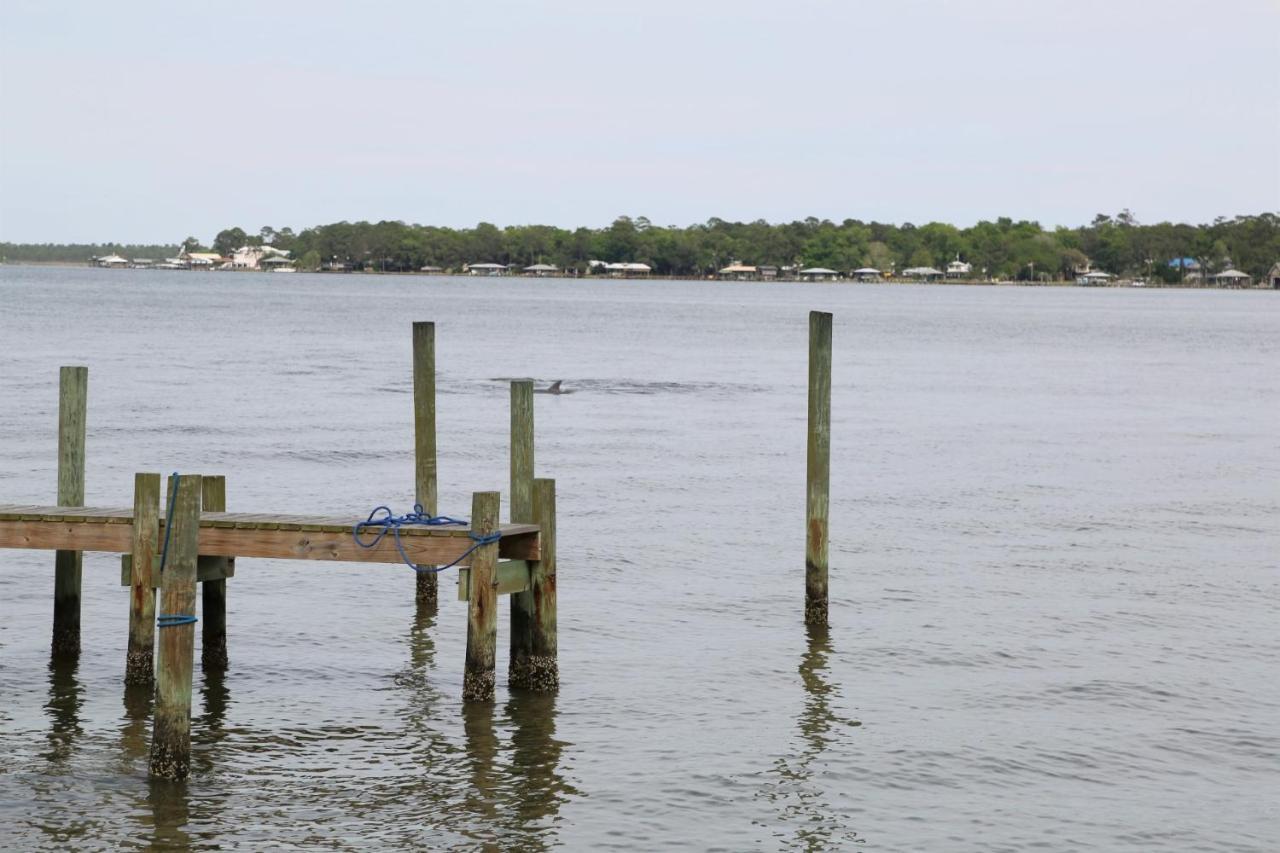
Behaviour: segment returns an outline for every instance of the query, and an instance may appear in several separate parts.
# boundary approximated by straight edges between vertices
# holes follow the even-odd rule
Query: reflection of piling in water
[[[505,709],[514,726],[512,737],[512,764],[515,802],[513,806],[519,816],[521,826],[531,828],[556,817],[562,804],[577,792],[561,775],[559,763],[565,744],[555,738],[556,698],[553,694],[524,693],[509,700]],[[551,839],[538,838],[538,849],[545,849]],[[536,839],[525,839],[522,845],[529,850]]]
[[[82,688],[77,678],[78,660],[74,657],[56,655],[51,657],[48,669],[49,697],[45,707],[50,720],[48,739],[50,749],[46,757],[51,762],[56,763],[64,761],[70,757],[77,739],[82,732],[80,716]]]
[[[150,685],[126,684],[123,691],[124,722],[121,728],[121,749],[126,763],[130,763],[147,755],[148,747],[147,734],[149,721],[152,711],[154,692]]]

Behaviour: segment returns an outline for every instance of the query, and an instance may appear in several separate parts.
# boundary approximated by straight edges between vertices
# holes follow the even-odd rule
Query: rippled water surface
[[[229,586],[229,673],[195,676],[193,777],[183,785],[147,781],[150,698],[122,690],[128,607],[115,556],[85,555],[83,653],[76,667],[49,665],[53,554],[0,551],[0,846],[9,849],[570,849],[1267,850],[1280,848],[1280,635],[1276,621],[1280,556],[1280,293],[1246,292],[464,280],[444,278],[172,273],[0,267],[0,503],[51,503],[56,493],[57,366],[90,365],[87,503],[129,506],[134,471],[226,473],[229,510],[359,514],[385,501],[405,510],[413,498],[410,320],[437,321],[441,510],[467,515],[472,491],[507,488],[507,376],[561,379],[578,394],[537,398],[537,471],[558,480],[561,692],[552,700],[507,692],[505,618],[499,623],[499,696],[492,707],[460,704],[466,609],[446,595],[438,613],[415,613],[412,572],[395,566],[240,560]],[[809,637],[802,626],[807,310],[835,312],[831,630]]]

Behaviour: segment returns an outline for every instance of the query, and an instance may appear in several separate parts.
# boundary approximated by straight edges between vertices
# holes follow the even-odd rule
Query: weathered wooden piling
[[[530,588],[528,592],[531,608],[527,621],[527,645],[520,669],[516,670],[513,663],[511,686],[543,693],[555,692],[559,687],[557,619],[556,554],[556,506],[555,483],[553,479],[539,478],[534,480],[531,521],[539,526],[540,560],[530,562]]]
[[[85,483],[85,451],[88,368],[83,366],[63,366],[60,371],[58,442],[58,478],[57,501],[59,506],[79,507],[84,505]],[[82,580],[82,556],[80,551],[58,550],[55,555],[55,580],[52,640],[51,649],[54,656],[76,656],[80,651],[81,592]]]
[[[415,441],[415,499],[432,517],[438,513],[438,494],[436,416],[435,359],[435,328],[433,322],[414,322],[412,329],[413,351],[413,385]],[[416,572],[416,602],[422,606],[436,607],[438,603],[438,576],[432,572]]]
[[[496,570],[499,549],[497,542],[478,546],[473,553],[470,568],[470,594],[468,604],[468,620],[463,695],[464,702],[492,702],[495,695],[495,660],[497,633],[496,616],[497,595]],[[471,526],[473,536],[482,537],[498,532],[499,525],[500,494],[496,492],[478,492],[473,495]]]
[[[226,629],[227,581],[225,577],[201,580],[202,594],[201,621],[202,635],[202,670],[224,670],[229,666]],[[226,512],[226,477],[218,475],[201,477],[201,512]]]
[[[510,385],[510,521],[515,522],[531,522],[534,468],[534,403],[533,384],[531,380],[514,380]],[[515,686],[523,682],[530,652],[531,634],[530,621],[534,607],[531,590],[510,594],[510,629],[509,684]]]
[[[832,314],[814,311],[810,315],[809,341],[808,415],[806,527],[805,622],[813,626],[826,626],[828,622],[828,553],[830,451]]]
[[[186,623],[159,627],[156,703],[150,761],[151,775],[173,779],[186,778],[190,768],[190,721],[195,627],[192,621]],[[198,474],[171,478],[169,500],[173,502],[171,529],[162,529],[161,538],[164,558],[159,619],[181,617],[195,618],[196,588],[199,518],[202,484]],[[167,553],[163,543],[167,537]]]
[[[129,630],[125,675],[125,683],[131,685],[150,685],[154,679],[155,583],[153,576],[153,565],[159,554],[159,523],[160,477],[159,473],[136,473],[135,478],[131,561],[129,582],[130,590],[130,607]]]

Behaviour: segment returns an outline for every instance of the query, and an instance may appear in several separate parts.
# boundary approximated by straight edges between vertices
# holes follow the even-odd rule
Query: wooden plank
[[[391,535],[385,536],[376,548],[365,549],[355,545],[350,528],[342,527],[316,532],[286,530],[225,528],[202,523],[199,529],[198,551],[203,554],[282,559],[303,559],[360,562],[399,563],[401,559]],[[0,520],[0,548],[38,549],[128,553],[132,550],[132,524],[114,524]],[[407,554],[419,565],[442,565],[451,562],[469,547],[468,528],[404,528],[401,541]],[[499,551],[502,558],[532,560],[539,558],[538,525],[513,523],[501,526],[503,535]]]
[[[471,589],[468,604],[468,620],[463,692],[463,702],[492,702],[495,696],[496,616],[496,564],[499,556],[497,543],[477,547],[472,556]],[[478,492],[473,494],[472,523],[477,535],[486,535],[498,529],[500,496],[498,492]]]
[[[546,693],[556,692],[559,686],[556,559],[556,521],[555,480],[541,478],[534,480],[532,514],[540,529],[540,560],[530,563],[528,598],[530,602],[527,643],[519,657],[512,656],[509,669],[509,684],[514,688]]]
[[[149,769],[153,776],[170,779],[186,779],[190,769],[190,713],[195,631],[193,623],[157,628],[159,635],[154,723]],[[194,616],[196,597],[196,564],[199,527],[198,520],[202,485],[199,475],[184,475],[175,484],[173,527],[169,533],[159,616]]]
[[[150,685],[154,678],[155,588],[159,578],[158,566],[159,548],[160,473],[135,473],[133,517],[135,521],[130,525],[132,554],[126,554],[122,559],[124,566],[122,584],[131,588],[129,628],[125,675],[125,684]],[[135,562],[133,555],[137,557],[137,572],[132,568]]]
[[[226,619],[227,598],[226,571],[229,560],[224,557],[201,558],[197,557],[197,581],[201,582],[202,602],[202,669],[206,671],[225,670],[229,663],[227,648]],[[226,512],[226,480],[224,476],[206,476],[201,479],[201,511]],[[221,576],[215,578],[212,571],[202,578],[200,569],[212,564],[220,564]]]
[[[432,517],[438,513],[438,471],[436,423],[435,327],[433,322],[414,322],[412,328],[412,361],[415,455],[415,499]],[[415,583],[415,600],[419,607],[435,608],[438,602],[438,579],[435,573],[417,572]]]
[[[84,504],[85,484],[85,450],[88,368],[81,366],[65,366],[60,369],[58,437],[58,469],[57,500],[60,505],[79,506]],[[59,550],[55,556],[54,605],[51,648],[54,657],[74,657],[80,653],[82,555],[79,550]]]
[[[805,623],[812,626],[825,627],[828,623],[828,555],[832,331],[832,314],[814,311],[810,313],[806,517],[805,594]]]
[[[518,593],[529,589],[530,561],[508,560],[498,562],[495,569],[497,580],[496,592],[498,596]],[[469,601],[471,571],[469,567],[459,567],[457,577],[457,601]]]

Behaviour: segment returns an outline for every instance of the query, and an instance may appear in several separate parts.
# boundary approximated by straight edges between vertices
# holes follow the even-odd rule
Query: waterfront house
[[[553,265],[538,263],[523,268],[524,274],[528,276],[541,277],[555,276],[560,272],[559,268]]]
[[[1259,286],[1269,286],[1270,288],[1280,290],[1280,262],[1277,262],[1269,271],[1265,279],[1259,282]]]
[[[924,266],[922,267],[913,267],[905,269],[901,272],[902,277],[924,282],[936,281],[941,279],[945,276],[942,271],[932,267]]]
[[[861,282],[869,282],[880,281],[882,277],[879,269],[869,267],[865,267],[854,270],[852,274],[855,280]]]
[[[1085,273],[1076,277],[1076,282],[1078,285],[1091,286],[1100,286],[1105,285],[1114,277],[1110,274],[1099,270],[1093,270]]]
[[[258,269],[265,259],[276,257],[288,257],[289,251],[281,250],[271,246],[244,246],[233,251],[231,258],[231,266],[235,269]]]
[[[802,281],[834,281],[839,279],[840,273],[834,270],[820,267],[812,267],[799,270],[798,274]]]
[[[636,262],[620,262],[616,263],[608,263],[603,266],[608,276],[616,278],[643,277],[647,276],[651,273],[652,269],[648,264]]]
[[[104,256],[91,258],[91,265],[102,268],[125,268],[129,266],[129,261],[125,258],[116,254],[112,254]]]
[[[1252,277],[1245,273],[1233,268],[1229,268],[1211,278],[1218,285],[1222,287],[1237,288],[1246,288],[1251,286]]]
[[[759,271],[757,267],[738,263],[734,263],[718,271],[718,277],[722,280],[749,281],[759,280]]]
[[[779,268],[775,265],[759,265],[757,268],[760,279],[766,281],[772,281],[779,279]]]
[[[971,277],[972,269],[972,264],[960,260],[958,254],[955,260],[948,263],[945,275],[946,279],[963,279]]]
[[[508,267],[501,264],[490,262],[485,262],[467,265],[463,271],[471,275],[498,276],[508,275],[509,271]]]
[[[184,265],[191,269],[197,269],[208,270],[213,269],[215,265],[222,264],[225,260],[219,253],[199,252],[189,252],[185,251],[180,254],[179,258]]]

